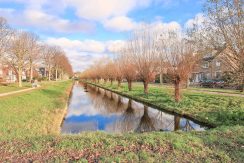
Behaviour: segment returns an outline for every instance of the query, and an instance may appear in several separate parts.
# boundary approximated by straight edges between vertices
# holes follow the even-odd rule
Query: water
[[[189,131],[193,130],[202,131],[206,129],[206,127],[200,125],[190,120],[176,115],[172,115],[156,109],[147,106],[116,94],[94,86],[89,86],[76,83],[73,88],[69,105],[68,112],[63,123],[61,132],[65,134],[75,134],[79,133],[83,131],[95,131],[102,130],[111,133],[143,132],[158,131],[174,131],[176,130]]]

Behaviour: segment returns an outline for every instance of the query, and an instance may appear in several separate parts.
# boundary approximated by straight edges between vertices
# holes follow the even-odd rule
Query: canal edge
[[[98,85],[97,84],[85,81],[85,83],[96,86],[101,88],[112,92],[125,97],[130,98],[135,101],[138,102],[143,103],[143,104],[148,106],[151,107],[156,108],[156,109],[164,111],[170,114],[175,114],[181,117],[186,118],[193,121],[193,122],[197,123],[201,125],[203,125],[210,128],[210,129],[212,128],[216,128],[217,126],[216,124],[212,124],[201,119],[200,121],[199,119],[188,114],[178,112],[177,110],[167,109],[168,108],[163,108],[154,104],[148,102],[138,98],[133,97],[125,93],[121,92],[111,89]]]
[[[68,89],[66,95],[67,93],[67,97],[65,107],[64,107],[62,115],[60,119],[59,125],[59,129],[58,134],[61,134],[62,126],[64,122],[66,116],[68,112],[68,108],[72,94],[72,91],[74,86],[74,82],[72,82],[72,84]]]

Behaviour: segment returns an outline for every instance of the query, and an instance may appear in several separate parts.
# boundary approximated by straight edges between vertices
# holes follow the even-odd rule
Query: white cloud
[[[204,13],[198,13],[193,19],[189,19],[185,24],[185,28],[191,28],[195,25],[193,24],[199,25],[203,24],[206,19],[203,14]]]
[[[114,41],[109,41],[105,44],[107,44],[107,50],[110,52],[115,53],[119,51],[117,50],[119,50],[125,45],[125,41],[121,40],[116,40]]]
[[[82,41],[78,40],[71,40],[67,38],[63,37],[61,38],[48,38],[46,42],[49,44],[56,45],[64,48],[65,49],[71,49],[69,50],[76,49],[78,51],[84,52],[88,52],[99,53],[105,52],[105,50],[106,48],[104,43],[98,41],[92,40],[86,40]]]
[[[45,42],[51,45],[54,45],[59,46],[64,49],[64,50],[72,65],[75,71],[80,70],[78,71],[83,70],[87,68],[93,64],[95,60],[96,61],[102,60],[104,58],[108,58],[111,53],[117,52],[117,49],[121,47],[123,45],[124,41],[120,40],[112,40],[103,42],[94,40],[86,40],[82,41],[78,40],[73,40],[63,37],[61,38],[48,38]]]
[[[10,9],[0,8],[1,15],[8,19],[11,25],[12,24],[22,26],[34,27],[40,30],[51,32],[71,33],[78,32],[87,32],[91,31],[94,27],[93,24],[86,21],[81,21],[73,22],[67,19],[64,19],[54,15],[50,15],[41,10],[33,9],[27,9],[23,11],[19,11],[12,9]]]
[[[129,12],[136,8],[143,7],[147,7],[154,0],[88,0],[90,1],[84,0],[66,0],[68,4],[76,8],[76,12],[79,17],[89,19],[96,20],[98,21],[105,20],[111,17],[118,16],[124,16],[128,14],[128,12]]]
[[[157,21],[150,24],[150,26],[156,30],[179,30],[181,29],[181,25],[177,22],[174,21],[166,23],[167,22]]]
[[[110,19],[103,22],[104,27],[107,29],[109,29],[115,31],[121,32],[126,31],[130,31],[136,28],[137,24],[137,23],[132,20],[132,19],[125,16],[117,16],[119,17],[114,17]]]

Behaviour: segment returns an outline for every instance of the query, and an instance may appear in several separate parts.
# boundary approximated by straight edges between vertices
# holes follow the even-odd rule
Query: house
[[[224,73],[230,70],[229,66],[225,64],[224,60],[220,57],[222,56],[214,56],[210,54],[206,55],[205,55],[199,63],[195,66],[190,80],[192,84],[199,83],[200,81],[209,80],[221,80]]]
[[[17,79],[15,74],[11,67],[8,67],[10,66],[0,64],[0,82],[2,82],[11,83],[16,82]]]

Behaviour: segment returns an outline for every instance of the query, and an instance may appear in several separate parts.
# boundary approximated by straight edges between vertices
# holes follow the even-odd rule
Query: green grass
[[[26,93],[0,98],[0,136],[4,138],[22,137],[29,136],[35,136],[38,134],[48,134],[59,133],[59,129],[60,121],[62,120],[65,106],[68,98],[67,90],[71,87],[71,81],[65,81],[67,82],[52,83],[44,85],[43,88]]]
[[[143,86],[139,83],[134,83],[132,91],[128,91],[127,84],[123,83],[121,87],[118,89],[116,84],[112,85],[103,83],[99,85],[101,86],[110,89],[114,91],[146,103],[149,103],[160,108],[178,113],[184,115],[186,115],[199,121],[215,126],[226,125],[224,126],[239,125],[244,125],[244,97],[237,97],[218,95],[214,95],[205,93],[201,93],[184,90],[182,92],[182,99],[180,103],[175,103],[173,95],[174,94],[174,90],[168,87],[161,87],[153,85],[149,85],[149,94],[145,95],[143,92]]]
[[[188,133],[180,131],[174,132],[156,132],[137,134],[139,133],[133,133],[121,135],[108,134],[103,132],[86,132],[76,135],[59,135],[60,123],[63,117],[69,91],[71,87],[71,81],[59,82],[43,83],[41,89],[34,90],[30,92],[6,97],[0,98],[0,162],[86,162],[184,162],[244,162],[244,131],[242,115],[243,111],[243,99],[235,97],[229,97],[194,93],[189,91],[185,91],[183,101],[179,104],[174,103],[171,89],[165,87],[159,88],[155,86],[150,88],[150,95],[144,96],[141,84],[136,84],[132,92],[128,92],[125,84],[118,91],[115,85],[107,87],[141,100],[156,104],[162,107],[166,107],[181,112],[194,115],[194,117],[206,118],[208,115],[208,122],[219,125],[219,127],[202,132],[193,131]],[[234,110],[241,114],[234,114]],[[221,119],[225,116],[225,120]]]
[[[18,84],[16,83],[7,84],[7,85],[0,84],[0,95],[2,93],[13,92],[11,91],[16,91],[28,88],[31,88],[31,84],[27,82],[23,82],[23,87],[18,87]]]
[[[234,126],[236,127],[229,128],[223,127],[209,131],[203,132],[192,132],[188,133],[178,132],[157,132],[138,134],[112,135],[101,132],[88,132],[73,136],[69,135],[63,136],[43,136],[29,137],[25,139],[21,139],[9,141],[5,140],[0,142],[0,150],[2,151],[0,155],[4,159],[0,161],[23,161],[24,159],[31,161],[37,160],[39,162],[43,162],[47,161],[52,162],[66,162],[70,161],[83,162],[94,162],[99,160],[101,162],[182,162],[235,162],[244,162],[244,149],[242,145],[244,142],[244,126]]]

